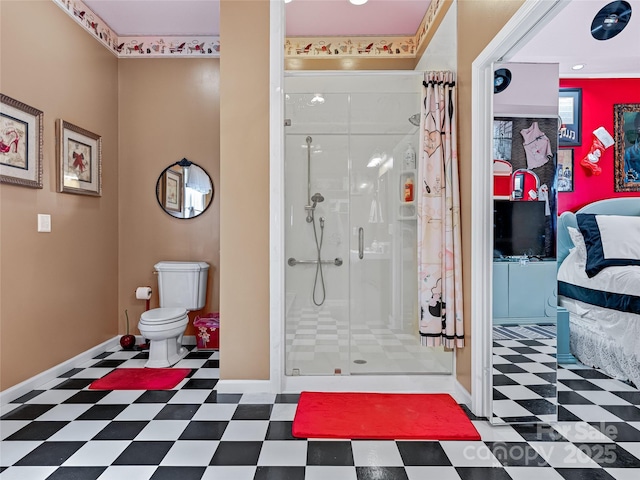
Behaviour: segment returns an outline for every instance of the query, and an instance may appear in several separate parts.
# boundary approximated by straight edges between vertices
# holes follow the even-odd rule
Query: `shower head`
[[[313,208],[315,208],[318,202],[319,203],[320,203],[324,201],[324,197],[319,193],[315,193],[311,198],[311,201],[313,201]]]
[[[307,205],[306,204],[305,209],[307,212],[306,222],[310,224],[313,220],[313,212],[314,212],[317,205],[317,203],[323,202],[324,201],[324,197],[319,193],[315,193],[310,200],[314,203],[311,205]]]
[[[420,127],[420,113],[416,113],[408,118],[409,121],[412,125]]]

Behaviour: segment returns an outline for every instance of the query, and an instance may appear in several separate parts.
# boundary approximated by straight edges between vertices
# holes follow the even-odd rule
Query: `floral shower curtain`
[[[418,171],[418,263],[420,318],[419,328],[422,346],[464,347],[462,279],[460,224],[460,204],[456,136],[456,100],[455,77],[452,72],[426,72],[423,91],[424,101],[421,116],[422,147],[420,153]]]

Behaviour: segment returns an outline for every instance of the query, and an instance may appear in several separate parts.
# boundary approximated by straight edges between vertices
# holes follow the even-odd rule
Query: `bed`
[[[631,382],[640,388],[640,198],[629,197],[598,201],[584,207],[575,213],[565,212],[560,216],[558,224],[558,305],[569,311],[569,341],[571,353],[583,364],[598,368],[614,378]]]

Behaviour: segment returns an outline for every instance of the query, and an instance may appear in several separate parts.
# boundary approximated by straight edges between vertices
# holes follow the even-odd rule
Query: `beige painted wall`
[[[119,333],[125,333],[125,308],[128,312],[132,333],[138,333],[136,326],[146,302],[135,298],[135,287],[148,284],[154,291],[150,304],[152,308],[158,307],[157,278],[153,273],[153,265],[162,260],[191,261],[204,261],[210,264],[207,293],[207,303],[202,311],[190,313],[191,320],[199,313],[218,311],[220,279],[219,275],[220,257],[219,215],[220,193],[219,145],[220,141],[219,74],[219,59],[120,59],[119,64],[119,130],[120,134],[119,253],[118,305]],[[215,192],[213,202],[203,214],[191,219],[177,219],[163,212],[156,199],[156,183],[163,169],[185,157],[196,163],[208,172],[213,181]],[[185,334],[193,335],[195,331],[191,322]]]
[[[472,165],[471,148],[471,138],[472,134],[471,115],[472,63],[493,38],[520,7],[525,0],[458,0],[457,40],[458,70],[457,80],[458,90],[458,151],[460,178],[461,204],[461,226],[463,249],[463,274],[465,349],[456,350],[456,378],[470,393],[471,389],[471,322],[476,320],[470,318],[471,296],[471,218],[472,213],[471,196],[471,169]]]
[[[237,1],[233,0],[222,0],[220,7],[220,34],[224,49],[220,61],[220,173],[224,191],[220,201],[220,243],[223,254],[220,265],[221,356],[224,360],[220,371],[222,379],[269,379],[269,307],[269,217],[269,17],[269,2],[258,0]]]
[[[51,0],[31,1],[1,1],[0,6],[0,89],[4,94],[44,111],[43,190],[4,184],[0,185],[0,259],[0,389],[5,389],[70,358],[114,336],[117,332],[117,315],[118,183],[117,68],[117,58],[70,20]],[[56,193],[55,121],[58,117],[102,136],[103,146],[103,193],[101,197]],[[51,214],[52,233],[36,233],[37,213]]]
[[[221,6],[221,37],[227,46],[218,68],[215,60],[121,60],[119,76],[117,60],[48,0],[26,2],[1,0],[1,91],[45,111],[44,190],[37,190],[5,185],[0,186],[1,235],[0,388],[4,389],[124,331],[124,309],[128,308],[133,327],[145,305],[132,294],[136,285],[156,285],[152,265],[160,259],[205,260],[212,265],[206,310],[217,310],[216,292],[220,289],[222,378],[265,379],[269,377],[269,2],[223,0]],[[524,0],[459,0],[458,7],[459,156],[461,167],[463,253],[465,265],[470,265],[471,63]],[[99,198],[55,193],[54,119],[61,117],[103,136],[103,196]],[[213,206],[200,218],[184,221],[173,219],[160,210],[153,194],[157,177],[165,166],[185,156],[202,165],[214,179],[216,194]],[[469,346],[457,354],[457,378],[470,390],[471,359]],[[52,213],[53,234],[36,234],[36,213]],[[464,270],[466,327],[470,333],[470,267]],[[30,348],[47,354],[11,361],[23,352],[25,343],[15,341],[23,338]],[[32,287],[39,295],[35,302],[24,287]],[[220,141],[219,172],[215,146]],[[220,183],[230,192],[222,199]],[[219,80],[219,98],[214,94]],[[219,248],[226,254],[219,259]]]

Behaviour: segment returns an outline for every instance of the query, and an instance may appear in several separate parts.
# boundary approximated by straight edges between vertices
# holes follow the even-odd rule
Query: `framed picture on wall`
[[[614,162],[614,192],[621,192],[640,191],[640,103],[634,104],[614,104],[614,137],[615,141]]]
[[[497,160],[510,161],[512,154],[513,122],[509,120],[494,120],[493,125],[493,142],[494,147],[493,160]]]
[[[574,149],[559,149],[557,153],[557,192],[573,192],[573,177],[574,155]]]
[[[559,92],[559,115],[561,123],[558,136],[559,140],[559,146],[581,146],[581,140],[582,88],[561,88]]]
[[[102,154],[102,141],[101,136],[58,118],[57,127],[57,150],[58,172],[58,191],[64,193],[70,193],[97,196],[101,196],[102,186],[101,166]]]
[[[35,188],[43,188],[42,178],[43,138],[43,112],[5,95],[0,93],[0,182]]]
[[[168,169],[164,175],[164,185],[163,206],[168,210],[176,212],[182,212],[183,179],[182,173]]]

